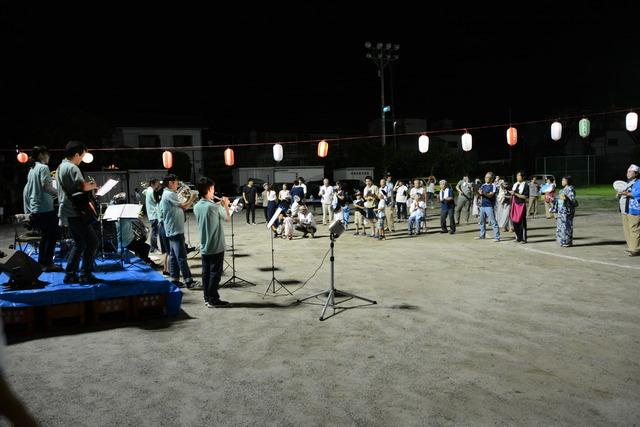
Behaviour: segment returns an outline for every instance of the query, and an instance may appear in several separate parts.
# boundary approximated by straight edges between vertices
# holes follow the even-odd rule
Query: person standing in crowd
[[[334,214],[334,218],[340,218],[346,230],[348,230],[348,226],[350,217],[349,197],[342,184],[339,180],[336,184],[335,193],[337,205]]]
[[[386,183],[386,208],[385,212],[386,220],[386,226],[389,232],[395,232],[395,224],[397,216],[396,213],[396,207],[394,191],[395,185],[392,181],[392,174],[387,172]]]
[[[535,176],[532,176],[528,184],[529,192],[529,198],[528,200],[529,204],[528,211],[528,215],[533,217],[534,220],[537,214],[537,209],[539,193],[539,187],[536,181]]]
[[[268,223],[274,215],[277,209],[277,196],[274,184],[269,184],[266,197],[267,203],[267,215],[266,213],[267,223]]]
[[[514,183],[512,190],[512,200],[510,218],[514,228],[516,236],[516,242],[526,243],[527,239],[527,223],[526,219],[527,214],[526,203],[530,195],[530,186],[525,180],[524,173],[521,171],[516,174],[516,183]]]
[[[550,189],[544,193],[545,215],[546,219],[551,219],[557,217],[557,213],[550,212],[554,203],[556,186],[554,177],[547,177],[546,184],[550,186]]]
[[[373,184],[373,178],[370,176],[365,176],[365,187],[363,190],[364,205],[366,214],[365,219],[365,226],[369,225],[371,228],[371,237],[375,237],[376,215],[374,210],[377,204],[379,188]],[[365,233],[366,236],[366,230]]]
[[[257,189],[253,184],[253,180],[249,179],[247,183],[243,189],[242,195],[245,206],[246,212],[246,221],[248,225],[256,225],[255,218],[255,210],[258,198]]]
[[[87,150],[83,143],[72,141],[65,146],[65,158],[58,168],[56,175],[58,193],[60,222],[64,225],[68,225],[73,241],[73,246],[69,253],[64,283],[88,283],[93,284],[101,282],[93,274],[95,256],[99,245],[99,241],[95,228],[84,220],[74,205],[72,198],[73,193],[92,191],[97,188],[95,182],[86,182],[78,166]],[[77,275],[82,256],[82,272],[80,276]]]
[[[577,201],[575,191],[572,185],[572,176],[564,176],[561,183],[563,187],[560,192],[556,210],[557,212],[557,239],[561,247],[568,247],[572,246],[573,234],[573,221],[577,205]]]
[[[394,186],[393,190],[396,196],[395,198],[398,218],[398,222],[407,221],[407,202],[408,188],[402,180],[398,180]]]
[[[494,211],[497,189],[495,184],[493,184],[493,172],[487,172],[485,176],[485,182],[478,191],[478,193],[481,199],[480,206],[480,216],[479,220],[480,228],[480,235],[475,239],[485,239],[486,235],[486,220],[488,220],[492,226],[495,242],[500,242],[500,230],[496,221]]]
[[[469,179],[468,173],[467,175],[466,173],[456,186],[456,190],[458,191],[458,198],[455,209],[455,223],[459,226],[461,218],[461,214],[463,211],[465,215],[465,219],[467,226],[469,223],[469,218],[472,205],[473,201],[473,186]]]
[[[229,222],[231,218],[228,198],[224,197],[219,204],[214,202],[215,184],[212,179],[203,176],[198,183],[198,191],[201,199],[194,206],[194,211],[200,243],[200,251],[202,259],[202,276],[204,301],[207,308],[219,307],[229,305],[227,301],[222,300],[218,292],[218,288],[223,271],[225,244],[223,221]]]
[[[355,193],[355,198],[353,202],[355,211],[354,218],[354,224],[357,231],[353,234],[357,236],[360,235],[360,227],[363,231],[363,235],[367,235],[364,226],[364,218],[366,214],[364,206],[365,202],[359,189]]]
[[[323,220],[323,225],[327,225],[333,221],[333,212],[332,207],[334,192],[334,190],[330,183],[329,179],[325,178],[323,181],[323,185],[320,187],[318,195],[321,199]]]
[[[166,236],[169,242],[169,254],[168,259],[171,281],[177,286],[181,288],[185,286],[189,288],[197,288],[201,284],[193,279],[187,261],[184,231],[185,217],[184,210],[189,208],[196,198],[196,194],[191,194],[188,200],[183,203],[179,202],[176,191],[178,187],[178,177],[174,175],[168,175],[163,180],[166,186],[161,199],[160,204],[164,216],[163,220]],[[184,284],[180,282],[180,274],[185,280]]]
[[[408,232],[409,236],[416,235],[420,234],[421,224],[424,216],[426,212],[426,205],[423,195],[417,194],[411,201],[410,209],[411,213],[408,219],[407,224]],[[414,226],[416,231],[414,233]]]
[[[378,195],[379,200],[378,201],[377,209],[375,211],[377,220],[376,225],[376,233],[375,237],[380,240],[385,239],[385,223],[386,201],[386,186],[381,186]]]
[[[169,247],[169,242],[166,235],[164,224],[164,213],[160,204],[160,203],[165,186],[163,181],[160,181],[160,184],[158,188],[154,193],[154,200],[156,204],[157,208],[156,214],[158,221],[158,235],[160,243],[160,249],[163,256],[163,270],[162,274],[166,276],[170,276],[168,262]]]
[[[434,201],[435,199],[435,184],[436,180],[435,177],[430,177],[428,181],[426,192],[427,192],[427,202],[429,206],[431,209],[435,209]],[[420,187],[422,188],[423,183],[424,182],[420,181]]]
[[[495,209],[495,214],[498,225],[504,232],[508,231],[513,232],[513,227],[510,219],[511,201],[511,196],[508,188],[508,184],[505,180],[501,180],[499,186],[497,183],[498,191]]]
[[[301,198],[301,200],[303,200],[307,198],[308,193],[307,189],[307,185],[305,184],[305,180],[303,177],[299,177],[297,181],[299,186],[302,187],[303,191],[303,195]]]
[[[441,204],[441,233],[447,233],[454,234],[456,230],[456,224],[454,219],[455,203],[454,194],[450,185],[444,179],[439,182],[440,185],[439,200]],[[446,225],[447,217],[449,218],[450,230],[448,230]]]
[[[301,205],[297,220],[296,230],[303,232],[303,238],[307,238],[310,233],[313,239],[317,230],[316,222],[312,213],[308,211],[307,205]]]
[[[640,167],[632,163],[628,169],[626,175],[628,182],[627,188],[623,191],[617,193],[620,200],[620,209],[622,216],[623,230],[628,249],[625,251],[631,256],[636,256],[640,255],[640,180],[638,179],[640,175]]]
[[[154,195],[160,185],[159,181],[156,179],[150,179],[148,186],[143,193],[145,204],[146,213],[150,224],[151,233],[150,234],[150,252],[152,253],[158,251],[158,242],[159,224],[157,211],[158,209]]]
[[[290,191],[290,195],[292,202],[292,204],[295,199],[297,195],[298,199],[298,203],[303,203],[303,202],[305,198],[305,188],[300,185],[298,180],[296,180]],[[295,213],[293,216],[296,217]]]
[[[263,208],[264,212],[265,220],[268,224],[269,219],[270,219],[268,215],[268,204],[269,184],[264,182],[263,186],[263,190],[261,194],[261,201]]]
[[[24,193],[26,194],[25,213],[30,213],[30,224],[41,231],[41,242],[38,255],[38,263],[44,267],[46,272],[60,272],[64,270],[53,263],[55,247],[59,235],[58,218],[54,209],[54,196],[57,196],[57,190],[53,187],[51,174],[48,166],[49,154],[46,146],[37,146],[33,148],[31,159],[32,165],[29,171]]]

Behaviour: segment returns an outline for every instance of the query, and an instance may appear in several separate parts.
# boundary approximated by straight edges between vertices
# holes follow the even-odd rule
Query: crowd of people
[[[353,224],[356,236],[364,236],[384,240],[388,233],[395,233],[397,224],[405,222],[407,232],[411,237],[428,232],[427,208],[435,208],[435,202],[440,204],[440,229],[442,233],[455,234],[462,220],[466,226],[474,222],[479,225],[478,239],[485,239],[487,224],[493,229],[493,241],[500,242],[502,233],[511,232],[515,234],[515,242],[527,243],[527,216],[535,218],[538,213],[539,198],[544,201],[545,218],[557,220],[557,240],[561,247],[572,246],[573,220],[578,203],[571,176],[562,177],[562,188],[556,189],[555,179],[549,175],[544,185],[536,181],[536,176],[527,178],[524,172],[518,172],[512,184],[488,171],[483,182],[478,178],[472,181],[468,175],[464,175],[455,186],[443,179],[439,181],[439,189],[436,193],[435,178],[425,180],[417,179],[412,182],[397,181],[389,174],[375,184],[371,175],[365,178],[363,187],[348,194],[339,180],[333,185],[325,178],[316,195],[308,194],[303,179],[296,181],[290,190],[285,183],[279,192],[271,185],[266,182],[260,195],[250,179],[241,195],[246,206],[247,224],[255,224],[255,206],[262,204],[265,210],[265,220],[269,221],[280,207],[280,212],[273,226],[274,235],[291,240],[295,229],[303,231],[303,237],[313,236],[317,230],[315,218],[306,205],[313,195],[319,197],[322,214],[322,225],[327,225],[336,220],[341,221],[347,230]]]

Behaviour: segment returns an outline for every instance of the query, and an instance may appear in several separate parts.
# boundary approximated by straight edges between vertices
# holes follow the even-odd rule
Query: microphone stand
[[[219,286],[219,288],[228,287],[235,287],[245,285],[253,286],[257,286],[256,284],[240,277],[236,274],[235,259],[236,258],[235,251],[235,244],[234,221],[234,216],[235,215],[231,214],[231,236],[232,244],[231,242],[232,260],[231,264],[232,272],[232,276]]]

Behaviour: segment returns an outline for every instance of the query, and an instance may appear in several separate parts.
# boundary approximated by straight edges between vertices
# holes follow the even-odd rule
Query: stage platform
[[[103,281],[96,284],[63,284],[64,273],[42,273],[38,279],[46,283],[46,287],[40,289],[18,290],[9,290],[3,285],[0,289],[0,309],[25,308],[118,299],[133,297],[158,296],[160,301],[164,301],[166,314],[173,317],[179,313],[182,300],[182,294],[179,288],[166,279],[158,272],[143,263],[137,258],[131,258],[122,266],[119,260],[96,260],[95,276]],[[9,281],[9,277],[3,273],[0,277],[0,284],[4,285]],[[135,301],[134,306],[141,300],[144,304],[145,298],[139,298]]]

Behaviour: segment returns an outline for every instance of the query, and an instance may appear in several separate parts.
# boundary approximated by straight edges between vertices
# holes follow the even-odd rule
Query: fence
[[[595,184],[597,175],[597,157],[593,155],[578,155],[574,156],[559,156],[536,158],[536,173],[541,175],[541,173],[554,175],[557,180],[561,177],[567,175],[572,176],[575,184],[583,186]]]

